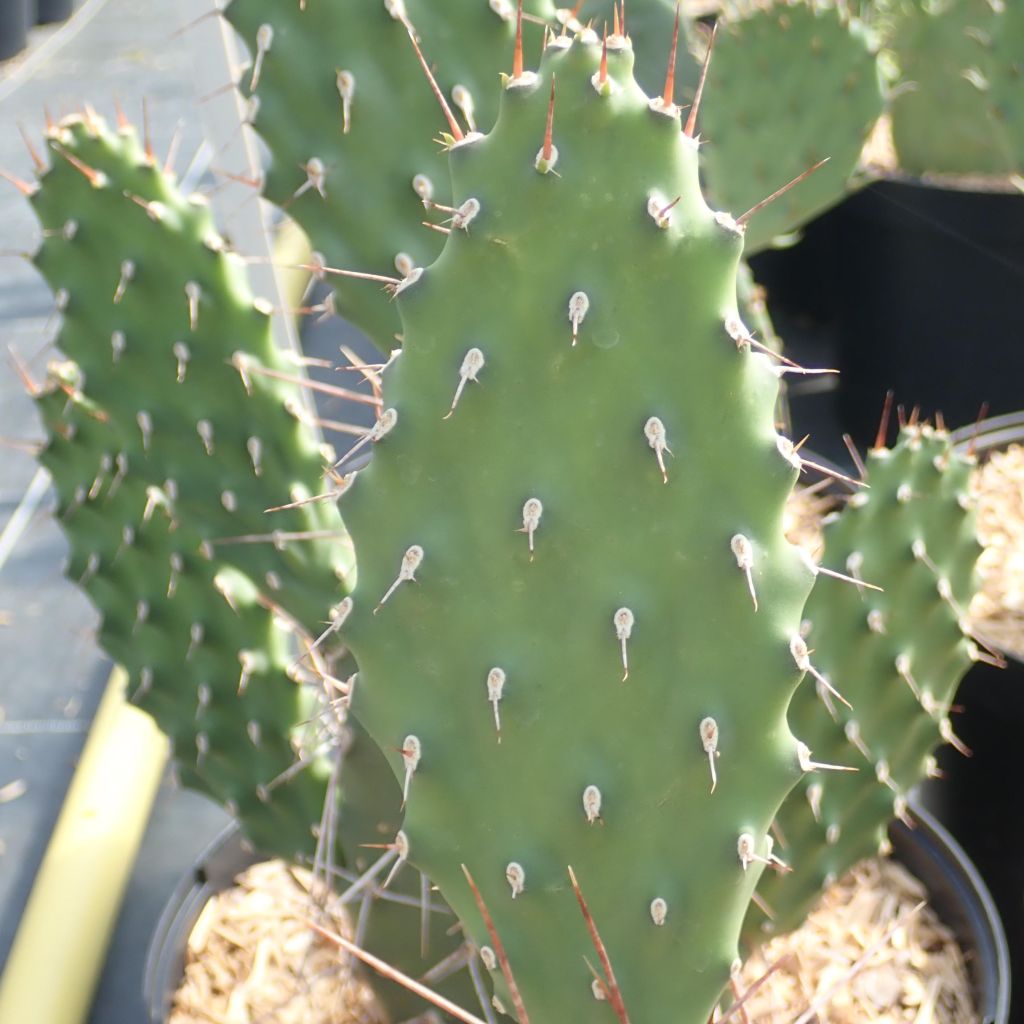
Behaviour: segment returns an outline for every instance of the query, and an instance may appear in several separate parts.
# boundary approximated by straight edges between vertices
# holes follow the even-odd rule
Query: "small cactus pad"
[[[745,240],[747,255],[766,247],[774,237],[790,233],[841,199],[848,190],[864,144],[883,107],[882,82],[869,32],[846,10],[846,5],[798,0],[741,6],[743,14],[721,20],[706,84],[702,135],[707,139],[702,158],[711,202],[740,213],[824,159],[829,160],[798,189],[790,190],[753,222]]]
[[[252,52],[252,65],[238,84],[250,99],[252,125],[268,145],[272,159],[265,183],[265,196],[295,218],[329,266],[400,276],[435,259],[444,241],[441,235],[425,227],[425,205],[450,203],[450,178],[433,136],[446,127],[409,38],[414,31],[425,58],[443,76],[439,84],[463,131],[489,128],[497,111],[494,96],[498,66],[512,50],[515,33],[515,3],[510,0],[445,0],[444,5],[423,0],[320,0],[303,4],[273,0],[233,0],[225,12]],[[397,312],[378,287],[334,277],[336,311],[368,332],[384,352],[391,349],[400,326]],[[550,0],[529,0],[525,11],[554,21]],[[535,52],[540,43],[540,27],[526,24],[527,45]]]
[[[884,7],[883,25],[888,39],[886,46],[906,87],[895,90],[891,108],[893,136],[899,166],[908,173],[991,174],[1020,173],[1024,167],[1024,22],[1019,3],[985,0],[891,0]]]
[[[504,1011],[537,1022],[611,1020],[620,995],[634,1024],[705,1022],[726,983],[752,887],[772,852],[766,828],[801,769],[784,714],[800,675],[789,649],[813,576],[782,533],[782,514],[798,470],[782,453],[772,420],[779,375],[768,357],[754,352],[735,310],[743,226],[705,206],[698,184],[697,143],[683,132],[678,108],[644,96],[632,77],[632,53],[625,39],[608,48],[606,73],[595,35],[549,44],[540,69],[507,78],[497,126],[489,136],[452,147],[455,206],[467,214],[438,261],[399,289],[406,345],[384,375],[384,408],[374,457],[345,500],[360,567],[354,608],[342,632],[359,665],[353,709],[388,756],[407,795],[406,818],[395,845],[438,884],[480,948]],[[572,867],[615,974],[598,984],[587,965],[600,962],[569,879]],[[480,889],[516,982],[510,987],[462,866]]]
[[[886,828],[894,814],[906,816],[906,794],[928,772],[933,750],[942,742],[956,742],[948,715],[957,685],[979,652],[962,631],[963,615],[974,593],[974,564],[980,552],[968,499],[968,478],[973,460],[955,453],[946,434],[926,426],[906,426],[896,447],[872,449],[867,459],[869,490],[857,492],[827,529],[823,567],[884,588],[881,592],[825,578],[817,582],[807,607],[807,645],[814,649],[814,667],[853,707],[846,707],[809,676],[795,695],[789,717],[791,727],[809,747],[815,762],[857,769],[843,772],[826,767],[806,776],[788,798],[776,819],[791,874],[763,879],[758,892],[775,917],[766,927],[785,931],[801,922],[823,886],[884,845]],[[748,935],[755,942],[762,913],[752,907]]]

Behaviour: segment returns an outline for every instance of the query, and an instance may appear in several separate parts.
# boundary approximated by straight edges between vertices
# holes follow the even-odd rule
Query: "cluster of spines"
[[[794,870],[785,877],[763,880],[760,909],[752,910],[747,936],[756,942],[756,925],[770,915],[764,927],[787,931],[801,922],[822,886],[887,844],[886,829],[893,816],[909,821],[907,799],[913,785],[935,770],[934,748],[949,742],[965,753],[953,730],[949,709],[958,683],[973,661],[989,657],[967,634],[965,611],[974,592],[973,567],[979,552],[967,486],[972,459],[956,454],[945,431],[909,422],[892,450],[879,443],[868,455],[865,474],[871,489],[857,492],[827,525],[824,564],[862,581],[860,591],[816,589],[807,605],[805,627],[809,644],[822,643],[816,689],[808,680],[794,698],[790,711],[790,725],[824,760],[841,770],[803,781],[783,806],[776,820]],[[882,590],[867,590],[866,582],[882,585]]]

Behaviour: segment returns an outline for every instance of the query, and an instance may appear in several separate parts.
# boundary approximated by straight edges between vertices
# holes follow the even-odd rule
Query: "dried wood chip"
[[[791,493],[786,505],[784,513],[783,526],[786,537],[792,543],[803,548],[815,563],[819,562],[824,550],[824,539],[821,519],[839,506],[834,494],[807,487],[799,487]]]

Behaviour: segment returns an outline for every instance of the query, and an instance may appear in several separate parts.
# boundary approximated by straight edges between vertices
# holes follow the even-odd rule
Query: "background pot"
[[[3,0],[0,4],[0,61],[13,57],[24,49],[27,43],[27,36],[30,20],[30,9],[34,11],[34,3],[30,0]]]
[[[954,933],[964,953],[981,1024],[1005,1024],[1009,1021],[1011,988],[1009,951],[998,912],[983,880],[963,849],[937,820],[915,800],[910,803],[916,827],[910,828],[896,820],[889,829],[894,857],[922,882],[928,892],[929,902],[939,917]]]
[[[939,764],[945,777],[922,786],[921,799],[955,835],[983,877],[1000,911],[1009,946],[1015,996],[1013,1020],[1024,1021],[1024,815],[1020,814],[1021,771],[1016,759],[1024,732],[1024,662],[1010,657],[1006,670],[980,663],[973,666],[957,691],[954,721],[957,734],[973,753],[967,759],[948,746],[939,751]],[[1014,442],[1024,443],[1024,413],[986,421],[979,428],[960,431],[955,437],[963,447],[973,442],[980,457]]]
[[[61,22],[71,17],[74,5],[74,0],[35,0],[36,6],[36,23],[43,24]]]
[[[890,829],[894,858],[905,865],[926,887],[931,905],[955,935],[965,953],[981,1024],[1008,1024],[1009,968],[1006,942],[994,904],[977,872],[961,848],[929,813],[912,802],[911,809],[917,826],[911,829],[896,820]],[[165,1024],[174,994],[181,980],[188,937],[206,902],[214,893],[230,886],[236,876],[261,858],[243,849],[240,831],[232,824],[210,845],[175,891],[160,920],[147,955],[145,993],[151,1024]]]
[[[202,910],[211,897],[234,884],[235,877],[263,858],[245,848],[241,833],[235,824],[229,824],[199,857],[193,868],[179,883],[160,917],[150,945],[145,964],[144,998],[152,1024],[164,1024],[169,1015],[174,994],[182,980],[188,938]]]
[[[843,202],[832,218],[835,292],[839,346],[839,410],[843,426],[862,446],[872,439],[886,391],[892,389],[907,408],[920,403],[927,418],[940,411],[952,426],[972,422],[984,402],[995,415],[1020,409],[1024,376],[1024,348],[1018,299],[1024,275],[1024,196],[1017,192],[974,192],[893,179],[876,182]]]

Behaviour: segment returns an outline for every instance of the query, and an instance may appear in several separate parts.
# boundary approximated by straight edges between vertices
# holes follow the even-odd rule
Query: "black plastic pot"
[[[36,24],[47,24],[61,22],[70,18],[74,7],[74,0],[36,0]]]
[[[144,998],[152,1024],[165,1024],[170,1012],[173,996],[179,985],[184,972],[185,954],[188,938],[205,905],[213,895],[233,885],[235,877],[260,860],[260,856],[244,848],[240,830],[233,823],[224,829],[198,858],[193,868],[179,883],[160,917],[147,954],[144,981]]]
[[[1009,1024],[1011,986],[1009,952],[998,912],[981,876],[963,849],[933,816],[914,801],[911,807],[915,824],[913,829],[895,820],[889,831],[894,857],[922,882],[928,892],[929,903],[943,922],[951,929],[964,952],[980,1024]]]
[[[940,411],[951,425],[973,422],[984,402],[994,415],[1015,411],[1024,404],[1024,348],[1018,298],[1024,282],[1024,196],[1017,192],[980,192],[943,188],[907,179],[878,181],[845,201],[831,218],[839,337],[840,411],[843,427],[863,446],[872,438],[887,389],[909,407],[920,403],[925,417]]]
[[[995,907],[980,876],[957,843],[930,814],[912,802],[911,809],[917,826],[912,829],[897,821],[890,829],[894,857],[908,868],[927,888],[930,904],[955,935],[966,956],[980,1024],[1009,1024],[1009,963],[1005,937]],[[188,937],[209,897],[232,884],[234,877],[260,858],[244,849],[237,827],[229,826],[199,858],[193,870],[182,880],[160,918],[146,961],[145,998],[152,1024],[164,1024],[183,972],[184,955]]]
[[[956,692],[955,732],[973,753],[968,759],[947,746],[938,752],[939,765],[945,777],[922,786],[921,799],[958,839],[984,879],[1000,911],[1009,946],[1014,996],[1012,1021],[1024,1021],[1024,816],[1020,812],[1021,774],[1017,758],[1024,729],[1024,663],[1011,657],[1005,670],[981,663],[974,665]],[[961,447],[973,443],[980,457],[1015,441],[1024,444],[1024,413],[988,420],[977,429],[961,430],[955,437]]]
[[[19,54],[26,47],[31,18],[29,13],[34,11],[34,2],[30,0],[1,0],[0,5],[0,62]]]

